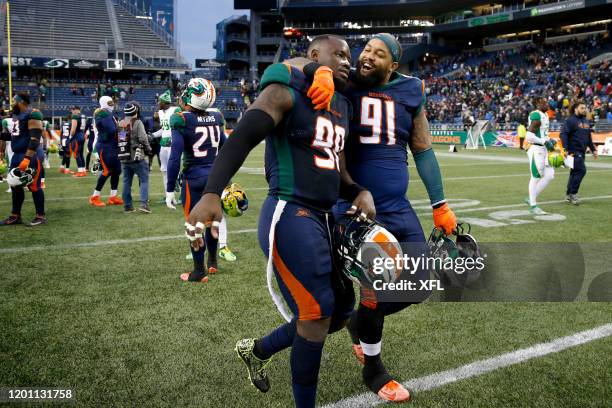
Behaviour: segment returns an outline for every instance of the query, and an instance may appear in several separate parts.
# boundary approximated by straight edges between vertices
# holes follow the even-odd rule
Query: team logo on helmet
[[[18,168],[14,168],[9,171],[7,178],[7,183],[12,187],[26,187],[32,183],[36,174],[36,170],[31,168],[26,168],[26,170],[22,171]]]
[[[214,104],[216,98],[216,94],[214,86],[211,81],[203,78],[192,78],[181,94],[181,99],[183,103],[199,110],[204,111],[209,108]]]
[[[1,160],[0,161],[0,175],[4,175],[8,170],[8,164],[5,159]]]
[[[241,186],[236,183],[232,183],[231,185],[225,188],[221,196],[222,206],[223,210],[228,216],[235,217],[241,216],[248,208],[248,199],[245,192]]]
[[[401,269],[398,269],[395,260],[403,257],[403,252],[395,236],[379,224],[370,220],[363,222],[353,217],[345,217],[335,224],[334,233],[335,259],[340,270],[350,279],[362,286],[370,288],[374,287],[374,282],[379,281],[386,283],[394,282],[401,275]],[[377,259],[394,259],[390,268],[384,265],[376,267]]]

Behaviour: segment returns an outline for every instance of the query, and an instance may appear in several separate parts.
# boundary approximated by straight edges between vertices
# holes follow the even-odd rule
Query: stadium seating
[[[119,5],[115,5],[115,11],[124,45],[131,48],[138,49],[155,49],[172,51],[172,48],[162,40],[144,25],[140,23],[137,19],[126,10]]]
[[[68,3],[60,0],[11,0],[11,19],[12,41],[13,47],[18,47],[32,49],[55,49],[60,47],[65,50],[93,52],[98,53],[106,41],[113,41],[111,26],[105,1],[73,0]]]

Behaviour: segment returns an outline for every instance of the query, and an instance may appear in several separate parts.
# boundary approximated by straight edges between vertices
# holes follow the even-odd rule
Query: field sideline
[[[229,219],[229,243],[239,259],[234,263],[220,262],[220,272],[204,285],[180,283],[177,275],[190,269],[186,239],[182,238],[182,210],[172,211],[158,203],[162,196],[161,176],[156,165],[151,178],[152,214],[123,214],[121,207],[91,208],[86,201],[95,183],[93,176],[77,179],[57,173],[58,160],[55,156],[45,182],[49,225],[33,229],[21,226],[0,228],[0,328],[0,387],[27,386],[74,388],[78,406],[123,406],[290,407],[291,395],[288,351],[276,356],[270,367],[272,390],[264,396],[251,387],[232,348],[238,338],[261,336],[281,322],[265,285],[265,260],[258,246],[256,232],[259,209],[267,193],[263,168],[263,148],[254,149],[235,180],[245,187],[251,206],[242,218]],[[493,149],[448,154],[441,146],[439,153],[446,193],[459,218],[472,222],[474,235],[482,242],[577,242],[583,244],[590,275],[611,270],[599,251],[612,248],[610,210],[612,203],[612,158],[587,159],[588,173],[581,188],[582,205],[576,208],[563,202],[568,171],[562,168],[540,199],[549,216],[533,217],[522,202],[526,195],[529,176],[525,152]],[[424,377],[612,323],[612,303],[586,303],[586,284],[578,296],[578,303],[425,303],[389,317],[385,330],[383,354],[389,370],[403,381]],[[612,338],[608,336],[442,386],[413,393],[414,407],[567,406],[609,407],[611,374]],[[353,360],[345,331],[330,337],[325,347],[321,370],[318,403],[324,405],[365,393],[358,364]],[[431,228],[431,215],[423,186],[411,162],[409,193],[427,235]],[[0,217],[10,212],[10,196],[5,182],[0,185]],[[35,216],[30,195],[26,194],[23,214],[26,221]]]

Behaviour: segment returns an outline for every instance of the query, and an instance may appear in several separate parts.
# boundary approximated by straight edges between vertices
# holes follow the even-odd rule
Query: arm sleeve
[[[264,111],[257,109],[251,109],[246,112],[221,150],[215,161],[208,180],[204,193],[214,193],[220,195],[232,177],[238,170],[252,149],[264,139],[275,127],[273,118]]]
[[[179,114],[173,114],[170,119],[171,133],[171,151],[167,166],[167,181],[166,192],[174,192],[176,182],[180,169],[181,156],[184,150],[184,138],[181,130],[184,128],[185,124],[184,118]]]
[[[174,192],[175,188],[176,180],[178,176],[180,169],[180,164],[181,158],[184,148],[184,141],[183,136],[180,130],[173,128],[172,130],[172,134],[171,151],[167,166],[167,181],[166,192]]]
[[[432,148],[430,148],[413,154],[416,167],[420,177],[426,187],[432,208],[446,202],[444,194],[441,172],[434,152]]]
[[[564,123],[561,130],[560,134],[560,138],[562,142],[563,148],[568,151],[569,143],[569,134],[571,126],[571,120],[567,119]]]
[[[591,153],[597,152],[596,151],[596,147],[593,142],[592,137],[592,133],[589,129],[588,143],[590,150],[591,148]]]

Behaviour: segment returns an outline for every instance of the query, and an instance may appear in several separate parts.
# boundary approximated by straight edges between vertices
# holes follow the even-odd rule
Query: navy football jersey
[[[11,133],[11,148],[16,153],[24,153],[26,152],[31,139],[30,132],[28,128],[28,120],[43,120],[42,114],[39,110],[31,108],[12,118],[13,120],[18,122],[18,133]],[[38,155],[42,153],[42,149],[39,144],[37,151]]]
[[[211,109],[200,115],[190,111],[186,111],[175,113],[170,117],[170,126],[172,134],[171,151],[168,166],[168,180],[167,191],[174,191],[175,184],[180,168],[181,154],[183,158],[183,172],[186,178],[194,178],[208,175],[215,159],[226,138],[224,130],[225,126],[225,119],[220,111]]]
[[[265,163],[266,177],[269,184],[269,195],[321,211],[329,211],[338,199],[340,182],[339,163],[338,155],[343,150],[351,113],[350,102],[343,96],[336,92],[331,104],[331,112],[326,110],[315,111],[306,93],[310,85],[302,72],[282,64],[276,64],[268,68],[262,79],[262,88],[272,83],[280,83],[288,86],[293,98],[293,108],[285,116],[272,133],[266,137]]]
[[[96,129],[98,130],[98,134],[96,150],[99,151],[101,146],[102,147],[118,149],[118,121],[111,112],[103,109],[97,109],[94,113],[94,120]]]
[[[423,81],[417,78],[394,73],[387,84],[376,88],[362,89],[351,83],[343,92],[353,104],[354,113],[350,125],[351,138],[347,142],[345,150],[345,158],[348,171],[354,181],[370,191],[375,201],[377,212],[391,212],[403,210],[410,205],[405,195],[408,187],[407,150],[413,127],[413,121],[424,105],[425,95]]]
[[[72,115],[72,120],[76,120],[76,124],[75,137],[78,136],[83,135],[86,129],[87,124],[87,120],[85,116],[78,114],[74,114],[76,115]]]

